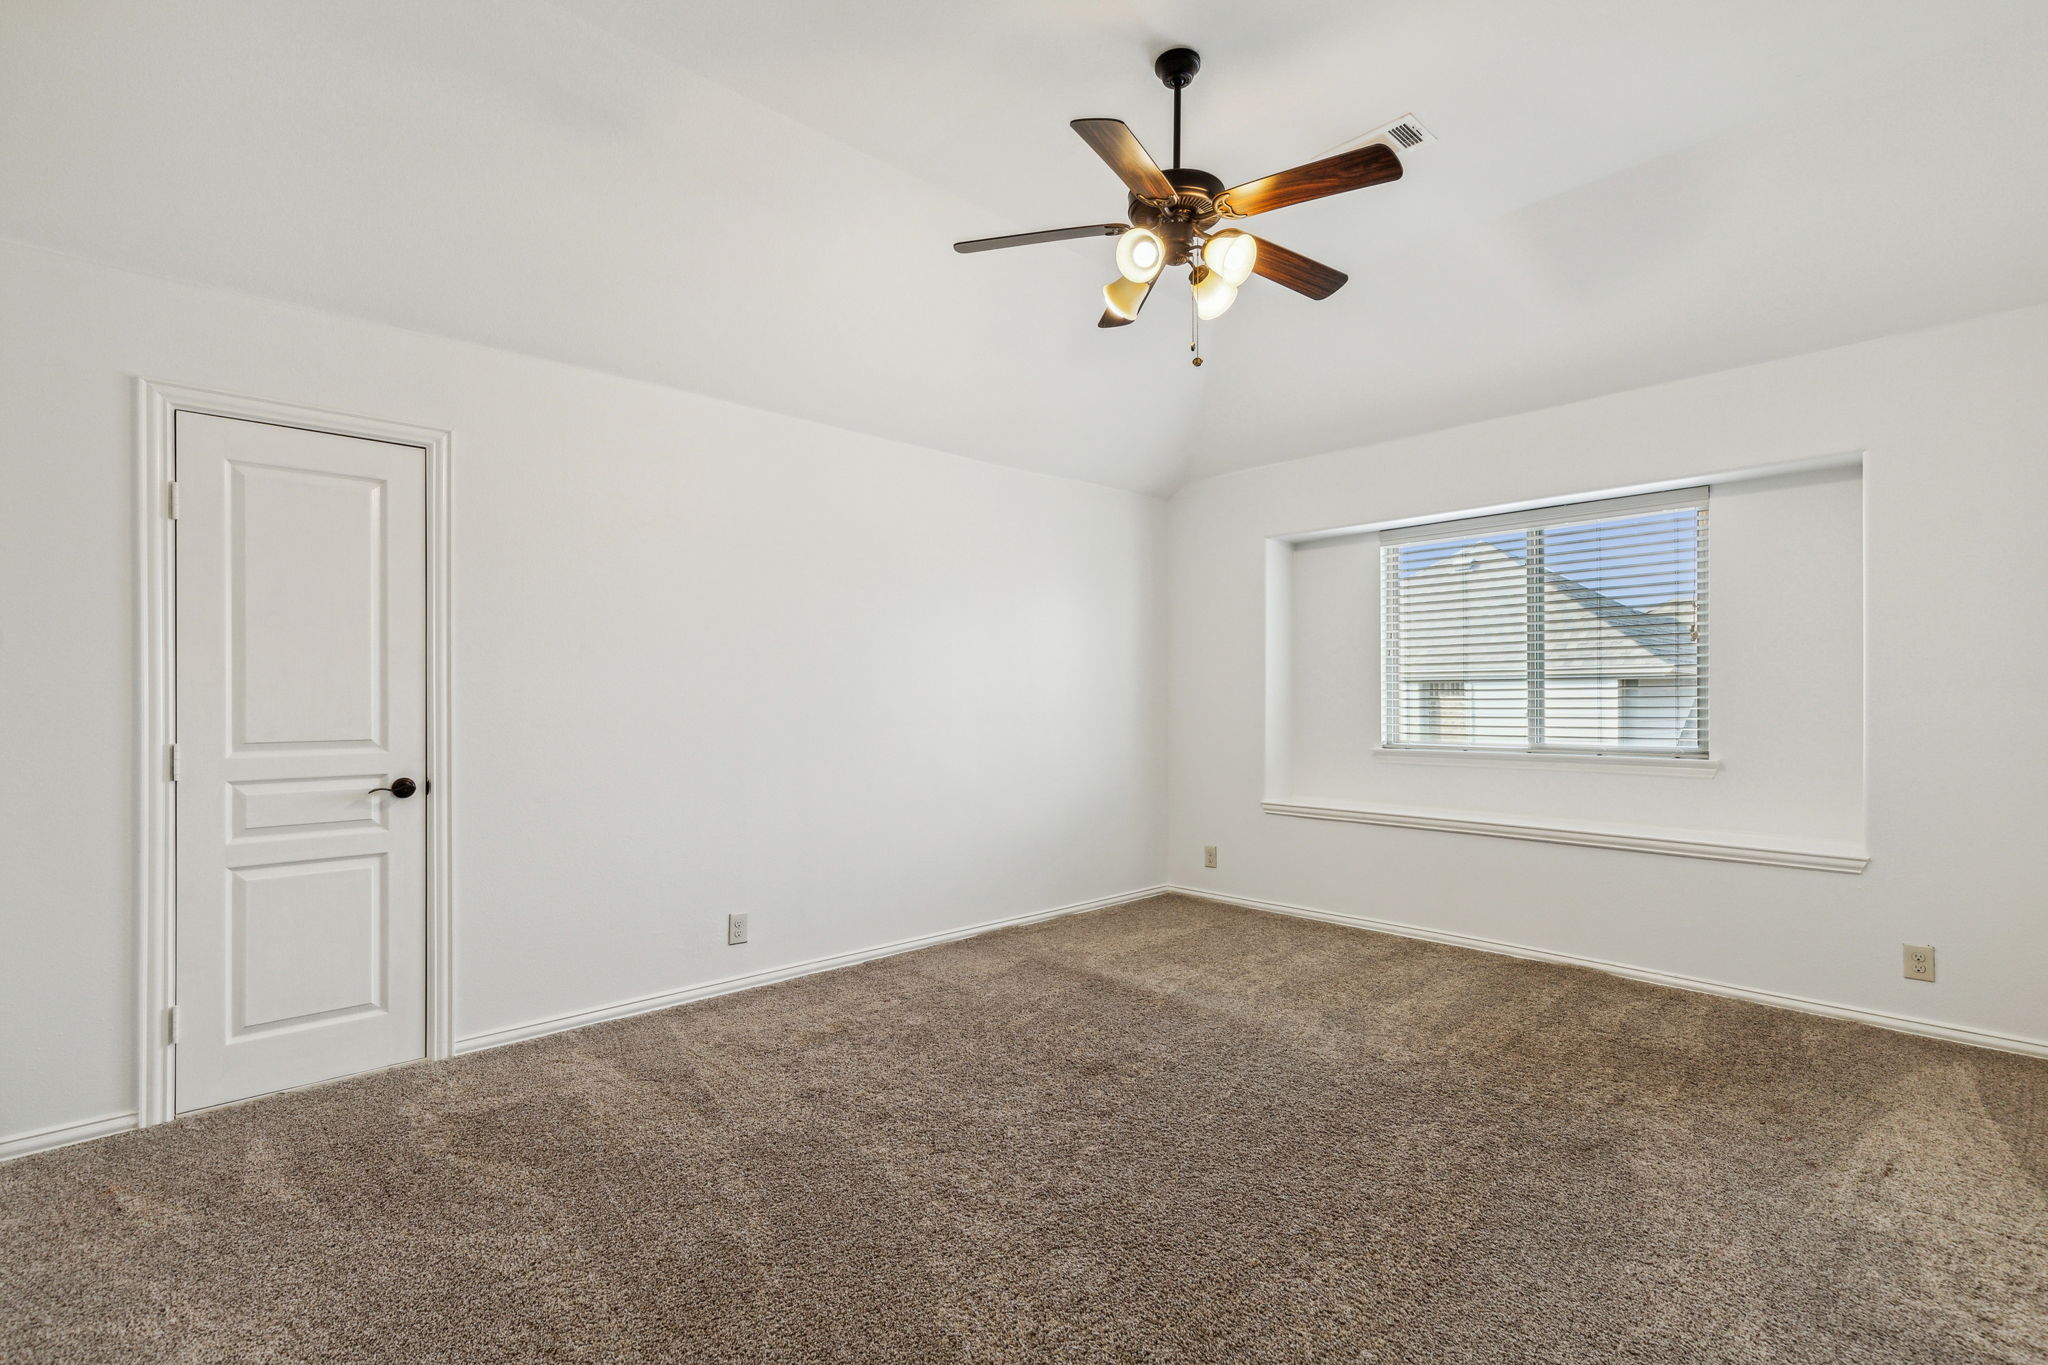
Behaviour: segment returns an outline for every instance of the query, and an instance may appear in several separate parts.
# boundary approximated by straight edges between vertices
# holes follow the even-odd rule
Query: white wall
[[[1147,498],[986,465],[573,368],[0,244],[0,726],[0,1138],[128,1111],[132,1096],[133,589],[131,375],[452,428],[456,434],[458,1034],[468,1036],[753,970],[1133,890],[1161,879],[1232,895],[1389,919],[2004,1035],[2048,1039],[2040,770],[2048,745],[2040,598],[2048,475],[2048,309],[2038,309],[1211,480],[1185,490],[1165,513]],[[1864,451],[1868,871],[1857,877],[1263,815],[1267,537],[1718,473]],[[1942,979],[1930,987],[1898,977],[1900,942],[1934,942]],[[754,943],[727,950],[720,931],[730,908],[755,914]],[[1163,662],[1157,616],[1162,571],[1173,586]],[[1201,844],[1221,845],[1221,868],[1201,869]]]
[[[2040,700],[2048,653],[2041,589],[2048,558],[2040,521],[2048,494],[2048,312],[2037,308],[1468,427],[1221,476],[1182,490],[1169,510],[1170,879],[1233,896],[1383,920],[2023,1039],[2048,1040],[2048,913],[2041,836],[2048,715]],[[1862,875],[1702,861],[1643,853],[1291,818],[1264,812],[1268,538],[1714,474],[1864,451],[1865,787],[1862,815],[1872,862]],[[1371,778],[1377,799],[1490,811],[1515,807],[1515,773],[1457,773],[1391,764]],[[1686,819],[1669,778],[1605,771],[1573,778],[1657,808],[1666,821]],[[1758,745],[1771,718],[1759,710],[1744,727],[1721,716],[1714,745],[1731,756],[1722,777],[1688,787],[1737,791],[1743,750]],[[1786,790],[1745,804],[1789,835],[1827,833],[1836,817],[1788,810]],[[1900,943],[1936,944],[1940,980],[1930,985],[1901,979]],[[1202,868],[1202,845],[1220,846],[1219,868]],[[1716,549],[1713,573],[1743,572]],[[1715,657],[1715,692],[1728,682],[1724,658]],[[1825,628],[1825,623],[1783,620],[1783,629]]]
[[[1160,504],[1138,495],[1011,470],[500,351],[115,271],[24,247],[0,244],[0,449],[6,501],[0,548],[0,810],[0,1139],[133,1109],[133,375],[454,430],[455,695],[458,1037],[738,974],[1138,889],[1159,882],[1163,821],[1158,609]],[[751,944],[722,945],[728,910],[753,913]]]

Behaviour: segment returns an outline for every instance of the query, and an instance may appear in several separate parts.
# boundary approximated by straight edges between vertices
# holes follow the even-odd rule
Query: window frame
[[[1373,756],[1398,761],[1504,762],[1512,766],[1599,767],[1645,771],[1686,770],[1687,775],[1710,776],[1721,767],[1712,744],[1709,703],[1709,632],[1707,579],[1711,486],[1702,485],[1640,495],[1587,499],[1502,514],[1421,522],[1380,531],[1378,544],[1380,608],[1378,636],[1381,715]],[[1549,608],[1545,593],[1545,541],[1550,531],[1678,511],[1695,512],[1690,669],[1668,676],[1692,681],[1698,739],[1696,748],[1593,742],[1556,742],[1541,738],[1547,687],[1557,681],[1548,674],[1544,638]],[[1521,744],[1437,743],[1400,738],[1405,718],[1412,732],[1414,716],[1403,711],[1404,686],[1440,686],[1454,679],[1404,676],[1400,659],[1400,555],[1418,545],[1447,544],[1513,534],[1527,536],[1523,570],[1528,588],[1519,627],[1526,648],[1523,672],[1501,678],[1521,684],[1526,723]],[[1617,716],[1621,687],[1632,675],[1615,675]],[[1470,698],[1469,679],[1457,679]]]

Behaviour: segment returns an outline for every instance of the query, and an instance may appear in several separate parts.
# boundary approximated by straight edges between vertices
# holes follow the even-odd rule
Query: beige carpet
[[[1829,1365],[2048,1360],[2048,1064],[1549,966],[1163,897],[487,1053],[262,1101],[0,1167],[0,1360],[28,1362],[1127,1362],[1796,1362]]]

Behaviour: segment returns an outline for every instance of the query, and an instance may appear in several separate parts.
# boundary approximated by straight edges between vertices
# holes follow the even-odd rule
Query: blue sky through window
[[[1698,513],[1690,508],[1593,522],[1543,528],[1545,569],[1634,607],[1651,607],[1696,596]],[[1483,534],[1398,548],[1399,573],[1404,579],[1478,545],[1493,545],[1519,562],[1525,559],[1525,537],[1539,532],[1516,531],[1492,535]]]

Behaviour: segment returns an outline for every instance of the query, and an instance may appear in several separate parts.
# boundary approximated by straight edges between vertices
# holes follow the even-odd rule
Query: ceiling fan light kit
[[[1237,229],[1227,229],[1208,238],[1201,247],[1202,264],[1217,273],[1233,288],[1245,283],[1256,268],[1258,239]]]
[[[1141,284],[1148,284],[1159,275],[1166,262],[1165,245],[1158,235],[1145,227],[1133,227],[1119,237],[1116,252],[1116,259],[1119,272],[1126,281]]]
[[[1197,319],[1210,322],[1220,316],[1234,303],[1238,289],[1227,282],[1220,273],[1207,269],[1197,269],[1192,274],[1192,292]]]
[[[1314,300],[1328,297],[1348,280],[1344,273],[1224,223],[1295,204],[1399,179],[1403,168],[1393,147],[1377,142],[1226,189],[1218,176],[1181,165],[1181,94],[1201,68],[1198,52],[1176,47],[1158,55],[1154,74],[1174,93],[1173,166],[1163,171],[1123,121],[1081,118],[1070,125],[1126,184],[1128,222],[1097,224],[957,242],[954,250],[963,253],[1091,237],[1115,236],[1117,278],[1103,288],[1104,308],[1098,327],[1118,327],[1132,323],[1166,267],[1188,266],[1191,303],[1197,323],[1192,364],[1201,365],[1198,323],[1220,317],[1235,300],[1238,290],[1254,273]]]
[[[1151,280],[1134,280],[1121,276],[1104,287],[1103,293],[1106,313],[1126,321],[1134,319],[1151,289]]]

